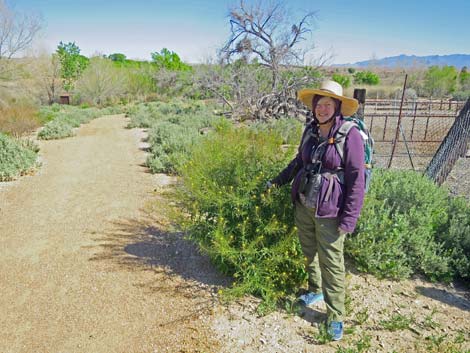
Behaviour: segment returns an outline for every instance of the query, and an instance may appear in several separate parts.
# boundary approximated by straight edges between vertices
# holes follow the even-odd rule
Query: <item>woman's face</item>
[[[330,97],[322,97],[318,102],[316,106],[315,105],[315,110],[314,112],[317,119],[320,123],[324,123],[334,115],[336,109],[336,105],[334,99]]]

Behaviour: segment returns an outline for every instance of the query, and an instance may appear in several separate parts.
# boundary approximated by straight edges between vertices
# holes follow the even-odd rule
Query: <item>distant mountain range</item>
[[[470,67],[470,54],[437,55],[425,56],[405,55],[401,55],[379,59],[375,59],[348,64],[332,65],[335,66],[339,66],[344,67],[344,66],[364,68],[369,67],[383,67],[392,68],[397,67],[408,68],[412,67],[443,66],[453,66],[459,69],[465,66]]]

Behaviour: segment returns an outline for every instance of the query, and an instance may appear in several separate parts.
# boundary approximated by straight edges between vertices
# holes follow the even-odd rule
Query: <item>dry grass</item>
[[[38,128],[41,124],[37,113],[37,108],[31,105],[13,105],[6,107],[0,107],[0,131],[14,136],[22,136],[31,132]]]

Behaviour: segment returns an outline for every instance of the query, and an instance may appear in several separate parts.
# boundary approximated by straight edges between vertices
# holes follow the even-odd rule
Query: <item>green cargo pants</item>
[[[315,218],[315,211],[306,207],[297,201],[295,207],[295,222],[298,229],[299,240],[306,260],[306,268],[308,275],[308,281],[309,291],[318,293],[322,290],[327,309],[327,321],[343,321],[345,294],[345,271],[343,250],[344,246],[345,234],[341,235],[338,231],[338,226],[339,222],[337,218],[333,218],[325,219]]]

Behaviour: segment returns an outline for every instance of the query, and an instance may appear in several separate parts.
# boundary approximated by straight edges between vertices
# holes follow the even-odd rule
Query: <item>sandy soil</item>
[[[347,277],[347,304],[346,335],[341,342],[323,343],[318,335],[318,327],[326,317],[324,305],[306,309],[299,315],[280,310],[263,317],[256,315],[257,298],[247,298],[224,306],[217,300],[217,291],[228,284],[180,233],[170,231],[163,212],[165,201],[159,192],[173,181],[170,177],[150,174],[143,165],[145,158],[144,131],[137,129],[125,129],[127,121],[122,115],[99,118],[80,128],[76,137],[56,141],[40,142],[42,166],[36,175],[23,177],[14,182],[0,183],[0,282],[2,286],[0,298],[0,352],[68,353],[83,352],[350,352],[470,352],[470,310],[469,291],[461,287],[432,284],[418,278],[400,282],[381,280],[351,271]],[[384,328],[384,322],[390,322],[392,318],[410,319],[408,327],[394,330]]]
[[[207,325],[200,313],[209,312],[214,304],[214,286],[221,281],[205,259],[178,234],[163,232],[156,215],[148,212],[157,197],[156,188],[169,182],[169,177],[150,175],[144,166],[145,154],[142,148],[143,131],[136,129],[125,129],[127,122],[123,115],[99,118],[80,128],[77,136],[63,140],[40,142],[42,166],[38,174],[0,185],[0,281],[1,285],[0,306],[0,352],[150,352],[217,351],[218,343],[207,330]]]

